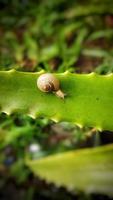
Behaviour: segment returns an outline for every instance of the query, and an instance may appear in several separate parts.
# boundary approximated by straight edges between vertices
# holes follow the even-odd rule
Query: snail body
[[[64,99],[65,94],[60,90],[60,83],[59,81],[53,74],[49,73],[45,73],[41,75],[40,75],[38,79],[37,80],[37,85],[40,91],[41,90],[43,92],[53,92],[59,97]]]

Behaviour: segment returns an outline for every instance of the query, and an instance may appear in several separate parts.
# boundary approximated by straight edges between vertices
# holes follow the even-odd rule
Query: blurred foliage
[[[107,16],[104,9],[102,13],[98,13],[98,1],[93,0],[90,4],[84,1],[79,5],[79,1],[67,1],[63,0],[55,1],[31,1],[25,0],[19,1],[15,1],[11,0],[9,5],[9,1],[2,1],[1,4],[2,10],[0,14],[1,22],[0,31],[0,35],[2,39],[0,42],[0,62],[1,70],[6,69],[15,68],[19,70],[26,71],[35,71],[39,70],[43,68],[48,71],[55,71],[62,72],[68,69],[73,72],[77,71],[79,67],[79,62],[83,61],[84,65],[84,72],[87,72],[88,62],[92,62],[92,58],[96,59],[96,64],[91,63],[90,69],[88,69],[88,72],[93,71],[93,68],[99,64],[103,66],[108,63],[109,67],[111,66],[113,61],[112,56],[113,52],[111,42],[113,38],[113,28],[112,16],[108,14],[113,14],[110,10],[112,2],[108,3],[108,1],[100,2],[100,10],[102,5],[109,5],[107,8]],[[79,15],[71,17],[67,17],[70,13],[72,16],[73,11],[76,7],[76,9],[74,13]],[[93,13],[93,9],[89,7],[89,5],[97,7],[95,13]],[[84,13],[85,17],[81,15],[87,7],[87,12]],[[85,56],[88,61],[86,64],[84,62]]]
[[[110,0],[86,0],[88,1],[82,0],[71,0],[69,1],[63,0],[0,0],[0,70],[8,70],[14,68],[20,71],[28,71],[32,72],[44,69],[51,72],[62,72],[68,70],[74,73],[88,73],[94,71],[100,74],[105,74],[113,72],[113,2]],[[24,115],[16,113],[11,116],[7,116],[4,114],[0,114],[0,160],[1,162],[0,169],[4,170],[4,168],[8,169],[10,174],[16,177],[18,181],[23,182],[28,176],[30,172],[24,165],[24,159],[26,155],[33,159],[38,159],[49,154],[51,154],[89,146],[91,147],[101,145],[102,142],[99,133],[94,130],[85,128],[83,129],[78,128],[71,124],[66,122],[56,124],[44,118],[34,120]]]

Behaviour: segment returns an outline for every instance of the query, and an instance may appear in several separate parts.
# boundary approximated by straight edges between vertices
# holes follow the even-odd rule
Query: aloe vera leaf
[[[98,75],[94,73],[88,74],[72,74],[68,72],[56,74],[55,75],[60,81],[62,91],[68,96],[65,96],[64,100],[59,98],[53,93],[45,93],[40,91],[37,86],[37,79],[41,73],[45,72],[32,73],[24,72],[18,72],[14,70],[9,71],[0,71],[0,106],[1,112],[6,112],[4,113],[10,114],[16,111],[25,113],[34,118],[38,116],[45,116],[57,122],[60,121],[65,121],[72,122],[76,124],[81,127],[83,126],[94,127],[100,130],[104,129],[105,130],[113,130],[113,74],[105,75]]]
[[[46,179],[46,181],[55,183],[58,186],[64,186],[71,190],[77,189],[83,191],[87,193],[95,192],[104,194],[113,195],[113,145],[106,145],[108,146],[99,147],[93,148],[95,149],[76,150],[65,153],[59,153],[59,154],[46,157],[39,160],[27,160],[26,162],[27,164],[34,173],[42,178]]]

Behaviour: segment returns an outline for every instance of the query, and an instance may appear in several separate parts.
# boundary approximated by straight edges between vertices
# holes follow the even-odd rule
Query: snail
[[[37,85],[40,91],[41,90],[43,92],[53,92],[59,97],[63,99],[64,99],[65,94],[61,91],[60,87],[60,83],[59,81],[53,74],[49,73],[45,73],[41,75],[40,75],[38,79],[37,80]]]

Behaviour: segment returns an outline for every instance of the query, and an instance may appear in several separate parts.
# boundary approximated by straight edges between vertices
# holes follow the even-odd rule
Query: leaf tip
[[[83,127],[83,125],[77,122],[74,123],[78,126],[78,127],[82,129]]]
[[[103,129],[101,128],[103,127],[97,126],[94,128],[98,131],[102,132]]]
[[[42,69],[42,70],[38,72],[39,75],[45,73],[45,70]]]
[[[105,76],[107,77],[112,77],[113,75],[113,73],[110,73]]]
[[[67,70],[62,74],[67,75],[71,73]]]
[[[57,117],[53,117],[50,119],[56,123],[60,122],[59,121]]]
[[[11,74],[17,71],[14,69],[12,69],[8,71],[8,73],[12,73]]]
[[[35,115],[31,113],[30,113],[27,115],[33,119],[36,119],[36,115]]]
[[[87,75],[93,77],[97,75],[95,72],[92,72]]]
[[[3,110],[3,114],[4,113],[9,116],[10,114],[11,116],[11,112],[7,110]]]

